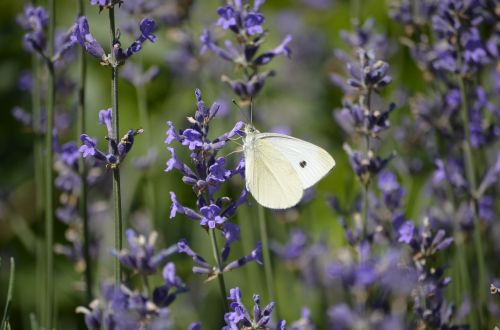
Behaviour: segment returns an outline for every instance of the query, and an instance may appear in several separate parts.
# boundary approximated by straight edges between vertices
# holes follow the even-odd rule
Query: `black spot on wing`
[[[307,164],[308,163],[304,160],[303,160],[298,164],[303,168],[305,168]]]

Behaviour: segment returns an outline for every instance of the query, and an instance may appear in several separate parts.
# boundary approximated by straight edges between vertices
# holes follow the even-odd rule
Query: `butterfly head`
[[[246,136],[250,136],[254,134],[259,133],[259,132],[253,125],[249,124],[245,124],[244,131],[244,132]]]

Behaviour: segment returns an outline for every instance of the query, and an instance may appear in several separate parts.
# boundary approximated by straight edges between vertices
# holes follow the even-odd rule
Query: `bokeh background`
[[[271,240],[277,244],[287,242],[291,231],[298,228],[304,229],[310,241],[324,243],[325,249],[317,264],[349,249],[336,211],[326,202],[334,196],[345,209],[355,204],[361,190],[342,147],[347,138],[333,116],[334,109],[341,107],[343,92],[331,83],[331,73],[345,74],[344,63],[334,57],[334,50],[351,51],[340,36],[340,30],[353,31],[353,11],[359,10],[361,20],[374,19],[373,31],[387,38],[386,56],[393,82],[376,101],[381,104],[396,103],[397,107],[391,118],[392,128],[385,133],[384,143],[378,147],[380,154],[387,155],[395,150],[397,157],[389,166],[405,187],[404,210],[406,218],[417,220],[430,200],[425,185],[434,168],[432,162],[423,162],[415,172],[403,162],[426,150],[411,150],[397,140],[400,122],[412,117],[408,97],[425,88],[427,83],[401,41],[404,34],[402,27],[389,18],[389,3],[377,0],[363,0],[358,10],[352,2],[337,0],[275,0],[266,2],[261,9],[266,17],[266,47],[277,45],[287,33],[293,35],[291,60],[280,56],[269,65],[278,75],[269,78],[254,104],[254,121],[261,132],[283,127],[292,135],[322,146],[335,157],[337,164],[334,170],[315,187],[312,198],[296,209],[284,212],[267,212]],[[224,109],[211,128],[213,137],[232,128],[236,121],[246,119],[231,101],[235,97],[230,88],[220,80],[222,74],[233,75],[233,67],[210,52],[201,55],[199,37],[205,27],[215,30],[219,1],[194,1],[189,8],[188,19],[175,26],[161,25],[155,33],[159,40],[154,44],[145,44],[142,52],[130,60],[145,67],[158,66],[160,74],[145,87],[147,95],[148,130],[138,138],[122,169],[123,208],[126,225],[144,233],[156,230],[159,234],[157,246],[164,248],[186,237],[195,251],[211,251],[208,234],[193,221],[180,217],[169,219],[170,203],[169,192],[173,190],[185,205],[193,206],[195,201],[190,188],[182,183],[180,173],[163,171],[169,155],[164,144],[167,120],[179,127],[187,126],[186,117],[194,114],[195,106],[194,89],[200,88],[206,103],[220,102]],[[0,248],[0,300],[2,304],[8,281],[7,260],[13,255],[17,266],[11,321],[13,329],[29,329],[30,314],[38,315],[43,297],[43,270],[38,261],[42,257],[43,217],[36,209],[33,145],[34,134],[13,116],[12,109],[21,107],[30,113],[31,95],[19,88],[20,77],[31,68],[32,56],[22,48],[23,31],[16,23],[16,16],[23,11],[24,1],[1,1],[0,6],[0,96],[2,107],[0,114]],[[318,329],[328,328],[326,308],[344,298],[333,288],[322,288],[304,279],[301,270],[273,256],[278,308],[282,317],[288,320],[298,319],[302,306],[308,306]],[[205,329],[219,329],[222,314],[216,281],[204,282],[204,278],[191,273],[192,260],[184,255],[173,256],[180,277],[185,280],[190,290],[179,296],[170,309],[175,329],[185,329],[189,323],[200,319]],[[83,292],[81,266],[60,255],[55,256],[57,326],[61,329],[84,329],[83,316],[75,313],[76,307],[87,305]],[[105,131],[98,123],[98,111],[111,106],[109,71],[88,55],[86,94],[86,121],[89,135],[97,137],[103,147]],[[91,200],[100,202],[95,221],[102,239],[93,270],[97,282],[111,277],[113,224],[109,182],[91,193]],[[252,293],[260,293],[264,302],[268,301],[262,267],[252,263],[225,276],[229,287],[239,286],[250,305]],[[231,253],[236,257],[250,250],[258,239],[257,210],[254,203],[241,207],[233,220],[241,226],[242,238]],[[120,79],[119,96],[122,129],[145,127],[139,112],[137,89],[125,79]],[[70,125],[58,134],[61,143],[78,139],[75,128],[77,94],[69,91],[58,105],[57,113],[66,115]],[[86,11],[93,35],[105,46],[108,42],[107,14],[87,4]],[[77,1],[57,1],[57,27],[71,27],[76,17]],[[138,157],[147,155],[152,149],[158,155],[148,171],[134,167]],[[66,245],[66,225],[56,221],[55,242]],[[245,182],[237,178],[231,185],[224,188],[229,196],[237,194]],[[117,10],[118,27],[127,22],[130,18]],[[78,74],[77,65],[70,65],[67,74],[74,79]],[[227,158],[235,164],[242,156],[236,152]],[[498,262],[491,262],[491,276],[498,270]],[[310,269],[315,277],[323,277],[318,267]],[[447,291],[447,297],[453,298],[454,281]],[[226,153],[239,149],[235,144],[225,149]],[[489,255],[494,256],[495,247],[488,246]],[[123,40],[132,41],[124,32]],[[187,152],[178,156],[187,160]],[[468,268],[474,269],[473,257]]]

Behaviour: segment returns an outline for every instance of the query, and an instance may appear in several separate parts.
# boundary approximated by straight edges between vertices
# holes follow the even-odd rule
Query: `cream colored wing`
[[[258,203],[265,207],[273,209],[284,209],[292,207],[300,201],[303,195],[303,189],[301,181],[295,170],[287,158],[265,139],[256,139],[252,146],[245,146],[245,167],[246,187],[254,197]]]
[[[301,182],[303,190],[311,187],[327,174],[335,165],[335,161],[329,153],[323,149],[309,142],[286,135],[274,133],[257,133],[255,137],[256,142],[261,141],[271,144],[279,153],[285,157],[296,172]]]

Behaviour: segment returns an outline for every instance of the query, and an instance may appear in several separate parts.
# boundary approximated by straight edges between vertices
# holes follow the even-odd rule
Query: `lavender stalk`
[[[119,135],[119,120],[118,97],[118,65],[114,49],[116,38],[115,18],[114,7],[110,7],[109,10],[110,35],[111,47],[111,63],[112,61],[111,70],[112,106],[113,116],[112,114],[112,121],[114,138],[118,139]],[[122,219],[121,198],[120,175],[119,167],[115,167],[113,170],[113,192],[114,206],[115,228],[115,249],[120,250],[122,249]],[[114,270],[115,284],[119,285],[121,278],[121,265],[119,261],[115,259]]]
[[[12,300],[12,295],[14,284],[15,267],[15,263],[14,258],[10,257],[10,269],[9,282],[6,300],[4,310],[2,321],[0,324],[0,329],[2,330],[11,328],[9,321],[9,313],[10,307]]]
[[[54,181],[53,164],[53,153],[54,155],[53,145],[54,113],[55,93],[55,74],[53,62],[49,60],[47,62],[48,75],[47,110],[45,144],[46,149],[45,178],[45,216],[46,262],[45,313],[46,329],[53,329],[54,301],[54,283],[53,260],[53,251],[54,201],[54,192],[53,185]],[[51,59],[54,54],[55,20],[55,0],[49,0],[49,18],[48,41],[48,56]]]
[[[271,261],[269,246],[269,238],[266,222],[265,211],[264,206],[258,205],[258,213],[260,233],[260,238],[262,242],[262,248],[264,263],[264,270],[266,279],[266,283],[268,296],[268,300],[275,301],[275,292],[274,279]]]
[[[483,324],[484,316],[482,310],[485,305],[486,297],[485,295],[486,289],[484,256],[481,238],[480,225],[479,218],[477,212],[478,208],[476,196],[477,187],[475,167],[472,155],[470,130],[469,123],[467,94],[463,76],[460,76],[458,80],[461,98],[461,119],[463,123],[465,138],[463,142],[463,154],[465,166],[465,172],[467,179],[470,184],[471,194],[471,207],[474,217],[474,231],[473,236],[477,261],[478,262],[479,290],[478,294],[480,307],[479,310],[479,315],[480,323]]]
[[[87,301],[92,301],[92,290],[93,286],[92,279],[92,271],[90,253],[89,249],[90,243],[89,222],[87,204],[87,171],[84,159],[80,157],[78,166],[81,183],[80,197],[79,202],[79,210],[83,225],[83,230],[84,242],[83,251],[85,262],[85,271],[86,297]],[[78,137],[86,131],[85,114],[85,95],[86,73],[86,61],[84,48],[81,48],[80,52],[79,69],[80,80],[79,84],[77,113],[78,119]],[[84,4],[83,0],[79,0],[78,5],[78,16],[84,16]]]
[[[222,298],[224,310],[225,314],[229,312],[229,305],[227,299],[227,292],[224,277],[222,272],[223,268],[223,264],[221,259],[221,255],[218,247],[214,229],[210,227],[209,231],[211,242],[213,252],[214,256],[219,272],[217,275],[218,280]]]
[[[41,124],[41,107],[40,84],[40,72],[41,72],[38,55],[37,53],[33,53],[32,58],[33,86],[31,96],[33,115],[34,148],[34,166],[36,190],[36,210],[39,212],[43,211],[44,206],[43,197],[44,177],[43,166],[43,156],[42,152],[43,148],[43,144]]]
[[[153,146],[152,135],[150,120],[147,109],[147,93],[145,83],[141,82],[140,84],[135,85],[139,112],[139,117],[147,136],[147,146],[149,147]],[[146,193],[148,204],[147,204],[150,211],[151,219],[153,224],[156,224],[156,198],[154,182],[152,177],[149,171],[146,175]],[[143,72],[142,59],[139,59],[139,72]]]

